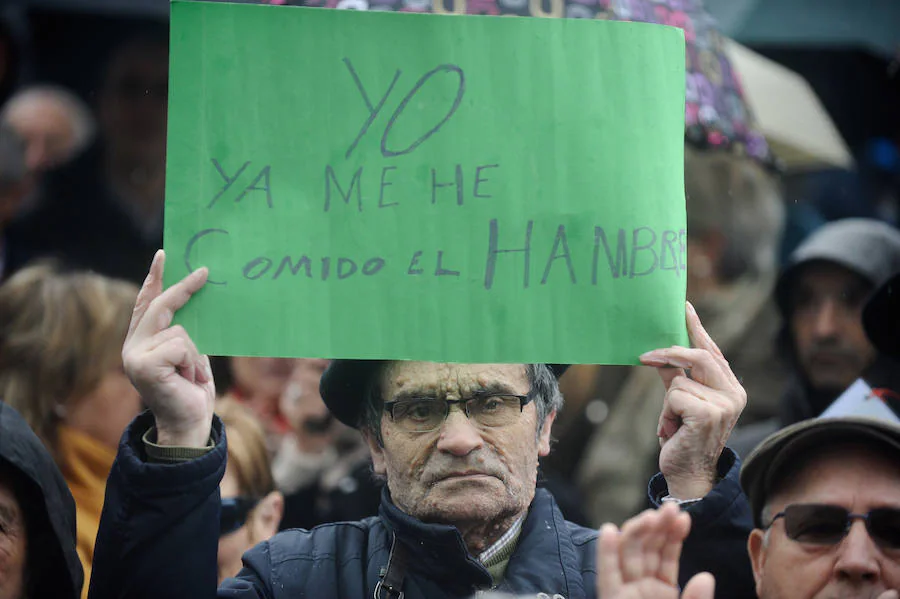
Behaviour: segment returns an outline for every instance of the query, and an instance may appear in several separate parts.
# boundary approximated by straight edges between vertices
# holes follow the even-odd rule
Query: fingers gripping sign
[[[620,532],[613,524],[605,524],[600,531],[597,559],[597,596],[601,599],[695,599],[713,599],[715,582],[711,575],[704,573],[694,576],[689,582],[683,595],[679,595],[678,582],[678,568],[682,545],[690,529],[690,516],[669,503],[658,510],[648,510],[626,522]]]
[[[125,371],[155,417],[157,430],[157,442],[163,445],[204,447],[209,439],[215,398],[215,390],[208,357],[200,354],[187,332],[180,326],[171,326],[174,315],[207,281],[208,273],[205,268],[200,269],[163,291],[164,252],[160,250],[155,255],[148,274],[138,295],[122,354]]]
[[[666,479],[670,496],[682,499],[702,498],[713,488],[717,475],[717,464],[728,438],[746,403],[746,393],[719,348],[704,328],[692,305],[688,302],[686,311],[687,327],[693,348],[673,347],[651,351],[641,356],[642,364],[657,368],[666,390],[663,408],[659,420],[658,434],[661,444],[660,469]]]

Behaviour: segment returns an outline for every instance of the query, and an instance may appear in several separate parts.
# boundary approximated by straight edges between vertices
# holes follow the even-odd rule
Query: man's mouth
[[[470,479],[488,477],[492,477],[492,475],[481,471],[468,470],[466,471],[452,472],[442,476],[438,480],[438,482],[443,481],[459,480],[471,478]]]
[[[852,363],[854,357],[842,351],[837,351],[822,350],[814,352],[810,355],[811,361],[815,364],[823,366],[830,366],[841,365],[849,362]]]

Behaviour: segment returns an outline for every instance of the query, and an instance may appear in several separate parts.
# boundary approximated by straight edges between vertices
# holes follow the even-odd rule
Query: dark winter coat
[[[226,452],[225,436],[220,421],[214,421],[215,449],[196,460],[177,464],[147,463],[140,439],[152,424],[152,416],[144,413],[126,432],[108,482],[106,499],[94,556],[90,599],[130,598],[205,599],[220,598],[361,599],[371,597],[391,554],[393,541],[404,546],[411,558],[403,589],[407,599],[465,598],[494,585],[490,573],[469,553],[459,532],[452,526],[422,523],[395,508],[388,493],[384,492],[378,516],[357,522],[326,524],[313,529],[284,531],[247,552],[240,576],[226,581],[216,593],[216,552],[218,536],[219,482],[225,470]],[[596,531],[565,522],[550,492],[539,488],[532,503],[499,590],[522,595],[544,594],[572,599],[595,598]],[[721,575],[724,597],[745,597],[734,584],[753,584],[735,573],[749,568],[744,546],[751,524],[749,508],[737,482],[738,463],[730,452],[723,462],[725,477],[694,513],[696,532],[681,559],[685,576],[705,569]]]

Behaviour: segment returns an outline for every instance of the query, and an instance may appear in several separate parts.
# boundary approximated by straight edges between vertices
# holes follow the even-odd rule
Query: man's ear
[[[760,597],[761,582],[766,560],[766,542],[765,538],[766,532],[758,528],[752,531],[748,539],[747,547],[751,562],[757,593]]]
[[[543,422],[538,441],[538,454],[542,457],[548,455],[550,452],[550,439],[552,426],[557,414],[556,410],[552,410],[547,416]]]
[[[251,516],[250,529],[251,541],[255,544],[267,540],[273,536],[278,532],[284,511],[284,497],[279,491],[272,491],[257,504]]]
[[[386,476],[386,472],[384,456],[384,449],[378,441],[370,431],[364,431],[362,434],[370,450],[373,464],[373,470],[376,475],[382,476]]]

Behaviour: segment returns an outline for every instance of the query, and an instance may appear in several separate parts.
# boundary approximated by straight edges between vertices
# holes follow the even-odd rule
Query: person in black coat
[[[50,454],[22,417],[10,405],[0,402],[0,548],[0,596],[4,599],[32,599],[47,597],[63,599],[79,599],[84,577],[75,542],[75,503],[63,477]]]
[[[387,479],[377,517],[281,533],[244,554],[244,570],[215,590],[219,499],[217,489],[225,468],[226,432],[214,415],[215,389],[207,357],[200,355],[184,329],[170,326],[171,317],[206,283],[208,271],[202,268],[162,292],[164,254],[156,257],[136,305],[131,331],[123,349],[124,367],[151,411],[138,418],[126,434],[108,483],[91,584],[91,599],[119,597],[233,598],[406,596],[410,598],[468,597],[481,590],[496,589],[516,594],[556,594],[571,599],[595,597],[597,532],[565,521],[550,493],[534,487],[539,456],[548,454],[550,426],[562,402],[556,377],[562,369],[543,364],[486,365],[336,360],[321,379],[322,398],[337,419],[362,431],[371,450],[375,473]],[[657,368],[668,391],[660,419],[661,473],[654,481],[653,499],[689,510],[695,523],[681,561],[684,576],[708,569],[722,581],[720,597],[746,597],[753,591],[744,547],[750,525],[748,505],[737,484],[738,460],[723,444],[746,402],[746,394],[690,305],[686,323],[695,349],[673,347],[643,354],[642,363]]]

